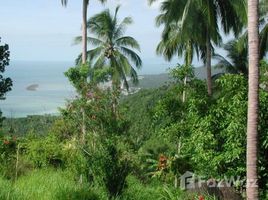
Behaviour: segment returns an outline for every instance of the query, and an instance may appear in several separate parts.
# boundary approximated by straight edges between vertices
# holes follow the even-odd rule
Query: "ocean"
[[[9,117],[23,117],[29,115],[36,115],[48,113],[49,114],[54,114],[58,113],[58,107],[63,106],[68,98],[73,98],[75,94],[74,88],[70,85],[67,79],[63,73],[73,64],[70,62],[37,62],[22,61],[18,62],[11,62],[3,76],[9,76],[13,80],[13,84],[12,91],[8,92],[6,96],[6,100],[0,101],[0,108],[4,116]],[[38,85],[35,91],[28,90],[27,87],[37,84]]]
[[[0,109],[5,117],[24,117],[28,115],[54,114],[58,114],[58,108],[64,106],[67,100],[74,98],[76,94],[74,89],[68,81],[68,79],[64,76],[64,72],[68,70],[68,68],[74,66],[74,62],[54,62],[20,61],[15,61],[10,63],[10,66],[7,66],[4,76],[9,77],[13,80],[13,84],[12,91],[8,92],[5,100],[0,101]],[[148,60],[144,62],[143,69],[138,74],[157,74],[166,72],[166,69],[174,65],[155,60]],[[29,86],[35,88],[35,90],[29,90]]]

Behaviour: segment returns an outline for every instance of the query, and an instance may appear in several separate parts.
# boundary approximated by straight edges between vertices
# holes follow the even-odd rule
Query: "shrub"
[[[62,146],[60,142],[54,135],[51,134],[45,137],[39,137],[28,140],[25,144],[25,148],[27,157],[34,165],[34,166],[38,168],[50,166],[57,167],[62,166],[63,164]]]
[[[130,172],[130,161],[126,158],[120,158],[120,153],[116,147],[112,143],[108,143],[106,147],[107,154],[105,159],[104,160],[103,165],[104,183],[110,195],[110,198],[120,195],[125,187],[126,187],[126,178]]]
[[[12,178],[14,174],[15,168],[16,157],[17,141],[15,137],[6,136],[4,137],[0,137],[0,163],[1,163],[0,167],[0,171],[1,175],[7,178]]]

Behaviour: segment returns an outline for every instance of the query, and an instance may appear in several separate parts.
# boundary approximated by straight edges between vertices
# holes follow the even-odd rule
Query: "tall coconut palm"
[[[249,70],[248,107],[247,135],[247,197],[248,200],[258,200],[258,186],[257,182],[258,178],[257,170],[258,146],[258,114],[259,76],[259,17],[258,13],[259,1],[257,0],[248,0],[248,26],[249,56]]]
[[[223,0],[213,0],[209,1],[205,0],[165,0],[162,4],[160,10],[168,15],[167,21],[173,22],[175,20],[182,22],[182,30],[184,30],[188,23],[195,19],[196,25],[198,24],[201,19],[203,26],[203,31],[199,33],[203,34],[206,33],[201,42],[206,45],[206,55],[205,64],[207,68],[207,82],[208,94],[211,95],[212,93],[211,67],[212,47],[213,43],[219,46],[221,39],[219,32],[220,27],[220,23],[225,33],[232,31],[237,34],[241,31],[245,17],[244,17],[246,13],[245,0],[239,0],[235,1],[229,0],[221,1]],[[200,14],[199,21],[191,16],[196,13]],[[149,3],[152,3],[158,0],[149,0]],[[194,28],[191,33],[195,33]]]
[[[82,17],[82,63],[85,64],[87,59],[87,39],[86,41],[87,35],[87,8],[89,4],[89,0],[83,0]],[[61,2],[63,6],[67,6],[68,0],[61,0]],[[106,0],[98,0],[102,3],[106,2]]]
[[[110,72],[114,92],[118,92],[122,82],[128,91],[129,85],[127,77],[130,77],[135,84],[138,83],[138,76],[136,71],[134,67],[140,69],[142,65],[142,61],[138,54],[134,50],[140,51],[140,47],[137,41],[133,37],[124,35],[126,29],[128,25],[132,24],[132,18],[126,17],[120,22],[118,18],[118,12],[120,7],[118,6],[113,14],[107,9],[89,19],[88,24],[88,30],[96,37],[87,37],[87,42],[95,46],[95,48],[88,51],[87,54],[90,61],[94,62],[93,67],[96,68],[101,68],[107,66],[111,69]],[[82,41],[82,37],[78,37],[74,40],[78,43]],[[78,63],[82,61],[81,54],[77,60]]]
[[[82,64],[86,64],[87,58],[87,9],[89,4],[89,0],[83,0],[82,17]],[[83,119],[83,123],[82,128],[83,136],[85,136],[86,132],[86,130],[84,120],[84,111],[82,107],[81,111]],[[68,0],[61,0],[61,2],[63,6],[67,6],[68,2]],[[102,3],[104,3],[107,1],[105,0],[98,0]]]
[[[157,53],[164,56],[166,60],[170,61],[171,60],[173,56],[184,57],[184,61],[185,73],[187,70],[188,72],[191,67],[193,59],[194,54],[196,54],[198,58],[201,52],[201,56],[203,59],[202,55],[204,55],[204,47],[197,43],[195,39],[192,34],[190,34],[191,29],[189,26],[189,32],[182,32],[181,25],[180,23],[171,23],[173,24],[166,25],[165,30],[164,28],[162,39],[158,45],[157,48]],[[184,81],[184,87],[186,87],[187,83],[188,74],[185,74]],[[186,98],[186,92],[184,89],[182,97],[182,101],[185,102]],[[161,24],[164,23],[162,20]],[[160,25],[159,20],[158,23]]]

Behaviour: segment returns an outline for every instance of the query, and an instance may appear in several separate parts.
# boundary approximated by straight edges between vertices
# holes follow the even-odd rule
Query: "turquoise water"
[[[5,72],[5,76],[10,76],[13,81],[13,86],[12,91],[8,93],[5,100],[0,102],[0,107],[5,117],[21,117],[29,115],[48,114],[54,114],[58,113],[58,108],[64,106],[67,99],[74,98],[75,94],[74,88],[72,87],[63,73],[70,67],[73,66],[73,62],[37,62],[21,61],[19,62],[11,62],[10,66],[7,67],[7,71]],[[170,64],[155,60],[149,60],[146,62],[151,64],[144,64],[143,68],[138,74],[156,74],[165,72],[168,67],[173,66]],[[26,89],[29,85],[38,84],[36,91],[30,91]]]
[[[36,114],[53,113],[57,113],[60,106],[64,106],[67,98],[71,98],[75,96],[74,90],[63,73],[73,64],[69,62],[12,62],[8,67],[5,75],[11,77],[13,81],[13,86],[12,91],[8,93],[5,100],[0,102],[0,107],[5,117],[19,117]],[[38,84],[36,91],[30,91],[26,89],[29,85]]]

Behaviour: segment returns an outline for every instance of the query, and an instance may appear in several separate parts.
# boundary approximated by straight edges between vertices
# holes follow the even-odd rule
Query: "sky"
[[[0,0],[1,9],[0,16],[0,35],[3,43],[9,44],[11,53],[11,61],[74,61],[77,56],[81,51],[81,45],[73,45],[73,41],[74,37],[81,35],[82,7],[82,0],[68,0],[68,7],[63,7],[60,0]],[[159,13],[159,7],[161,0],[149,7],[147,0],[109,0],[104,6],[97,0],[90,0],[88,10],[88,17],[92,16],[97,13],[109,7],[113,12],[117,5],[121,5],[119,16],[120,19],[130,16],[135,22],[127,28],[126,35],[133,36],[139,43],[141,47],[141,57],[145,63],[166,63],[162,57],[156,55],[155,51],[156,47],[160,40],[162,29],[155,26],[155,18]],[[193,66],[201,66],[202,62],[194,58]],[[174,58],[171,63],[183,63],[183,59]],[[220,50],[219,53],[225,55],[224,51]],[[90,49],[90,44],[88,48]]]
[[[60,0],[0,0],[1,9],[0,16],[0,34],[3,43],[9,43],[11,52],[11,60],[18,61],[22,60],[37,61],[73,61],[80,52],[81,45],[73,45],[73,38],[81,34],[81,20],[82,0],[69,0],[67,8],[62,7]],[[90,0],[88,11],[89,17],[99,12],[108,7],[113,10],[117,5],[121,5],[119,16],[120,19],[129,16],[133,17],[134,23],[128,27],[126,34],[135,37],[140,44],[142,50],[141,54],[144,59],[156,58],[155,49],[160,39],[161,33],[161,29],[155,26],[155,18],[158,13],[158,4],[149,6],[146,0],[110,0],[103,6],[96,0]]]

